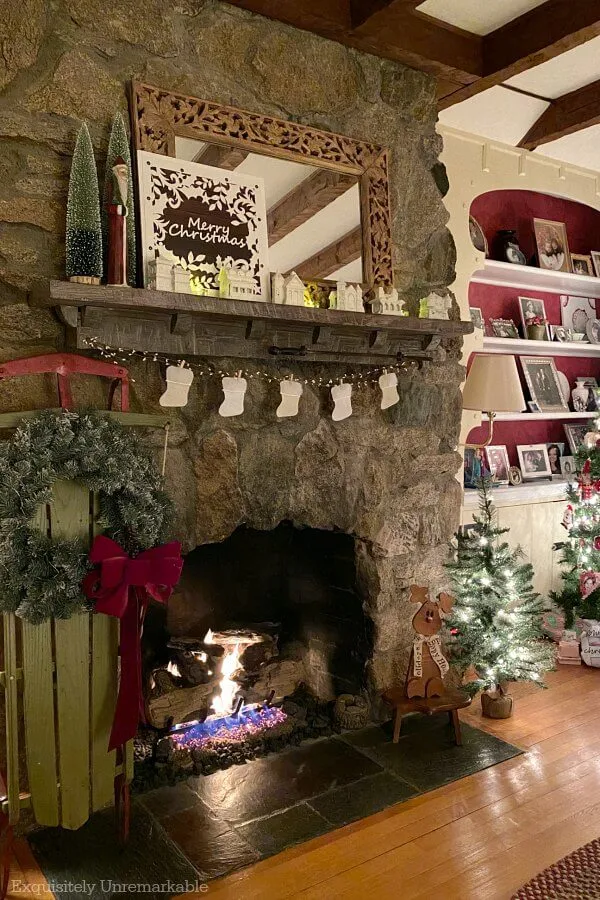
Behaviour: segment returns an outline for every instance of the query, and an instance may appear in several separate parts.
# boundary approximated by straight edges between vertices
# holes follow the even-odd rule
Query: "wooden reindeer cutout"
[[[442,616],[450,612],[455,600],[447,593],[440,593],[437,600],[430,600],[428,588],[412,585],[410,597],[411,602],[419,604],[419,608],[413,617],[412,624],[416,633],[410,658],[405,688],[407,698],[419,697],[423,698],[440,697],[445,694],[443,678],[449,669],[449,665],[442,652],[439,633],[442,626]]]

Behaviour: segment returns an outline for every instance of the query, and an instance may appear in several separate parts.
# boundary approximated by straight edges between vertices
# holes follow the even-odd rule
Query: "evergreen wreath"
[[[60,479],[80,481],[99,496],[99,521],[106,534],[117,542],[132,556],[164,541],[172,513],[172,504],[162,488],[162,479],[151,456],[131,431],[105,416],[94,412],[44,411],[19,427],[11,440],[0,444],[0,611],[13,612],[30,623],[39,623],[51,617],[64,619],[89,607],[81,589],[82,580],[91,567],[84,542],[73,540],[53,540],[31,526],[31,520],[40,506],[51,501],[53,482]]]

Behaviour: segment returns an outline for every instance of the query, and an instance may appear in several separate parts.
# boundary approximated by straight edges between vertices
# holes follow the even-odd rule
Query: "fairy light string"
[[[110,346],[94,337],[84,340],[87,348],[116,365],[124,365],[135,359],[145,362],[159,363],[168,366],[184,366],[192,370],[200,377],[217,378],[241,376],[250,379],[261,379],[269,383],[279,383],[284,376],[279,372],[260,368],[235,366],[231,371],[206,363],[199,363],[188,360],[184,357],[173,357],[157,352],[136,350]],[[347,371],[334,377],[300,377],[294,374],[293,379],[307,386],[328,387],[344,382],[350,383],[357,387],[378,383],[379,377],[386,372],[405,373],[417,369],[420,364],[416,361],[405,361],[397,363],[387,364],[362,370]]]

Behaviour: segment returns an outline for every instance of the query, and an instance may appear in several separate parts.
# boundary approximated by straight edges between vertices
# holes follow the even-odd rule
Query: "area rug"
[[[512,900],[597,900],[600,896],[600,839],[596,839],[560,860],[527,883],[513,896]]]

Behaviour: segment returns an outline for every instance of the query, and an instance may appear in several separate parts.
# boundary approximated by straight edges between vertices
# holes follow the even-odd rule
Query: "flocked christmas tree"
[[[565,612],[565,626],[571,629],[576,615],[588,619],[600,619],[600,434],[592,429],[576,455],[577,483],[569,485],[567,489],[568,504],[562,521],[567,533],[565,540],[554,545],[561,555],[562,573],[562,590],[551,595],[552,600]]]
[[[106,271],[108,248],[108,222],[107,207],[112,197],[113,167],[120,157],[128,167],[127,218],[127,282],[134,287],[136,283],[136,244],[134,198],[131,157],[128,137],[123,118],[120,112],[116,112],[113,119],[107,154],[103,191],[102,210],[102,221],[104,265]]]
[[[67,206],[66,233],[66,274],[71,280],[90,279],[100,279],[103,271],[102,244],[98,180],[93,148],[87,125],[83,123],[78,133],[72,161]]]
[[[542,684],[543,673],[553,666],[553,649],[543,638],[541,626],[545,603],[532,587],[533,567],[521,561],[522,551],[512,549],[502,539],[508,530],[498,527],[491,496],[491,481],[484,478],[479,489],[480,509],[469,532],[457,534],[454,559],[448,563],[456,604],[447,622],[452,634],[452,661],[465,677],[464,687],[472,694],[482,690],[503,692],[508,681],[532,681]]]

